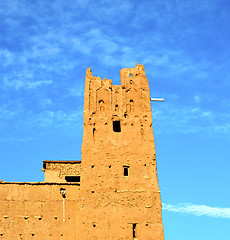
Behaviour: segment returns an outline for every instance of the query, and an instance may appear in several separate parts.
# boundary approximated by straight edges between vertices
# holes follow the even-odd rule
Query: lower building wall
[[[0,239],[9,240],[27,240],[31,239],[35,240],[56,239],[74,240],[78,239],[78,202],[80,186],[75,184],[58,184],[36,183],[0,183]]]
[[[126,191],[122,192],[116,191],[118,192],[110,195],[106,193],[103,198],[103,192],[96,196],[96,192],[92,194],[93,196],[84,197],[85,199],[84,204],[80,204],[79,215],[79,239],[90,240],[100,240],[104,239],[113,240],[132,240],[136,239],[141,240],[164,240],[163,226],[162,221],[161,210],[160,193],[152,193],[151,198],[149,200],[150,195],[147,193],[135,192],[137,193]]]

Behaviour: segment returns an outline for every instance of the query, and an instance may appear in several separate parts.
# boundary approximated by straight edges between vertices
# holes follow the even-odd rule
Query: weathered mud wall
[[[47,161],[43,161],[43,169],[45,177],[44,181],[47,182],[65,183],[68,182],[68,178],[67,180],[66,177],[74,176],[78,176],[80,177],[81,169],[81,161],[53,161],[45,160]],[[80,182],[80,178],[79,179]]]
[[[59,239],[64,239],[73,240],[77,239],[78,229],[78,209],[79,187],[78,185],[35,183],[0,183],[0,239],[8,240],[33,239],[39,240],[52,239],[56,240]],[[64,200],[61,191],[65,190],[65,196]]]
[[[152,119],[149,88],[143,65],[138,65],[134,68],[128,69],[122,69],[120,73],[121,79],[121,85],[112,85],[111,80],[101,79],[93,76],[90,69],[87,70],[85,88],[84,117],[84,128],[82,149],[81,196],[79,203],[79,217],[80,239],[121,239],[125,240],[130,239],[136,239],[160,240],[164,239],[161,211],[161,206],[160,193],[158,185],[154,139],[152,128]]]
[[[9,240],[19,239],[28,240],[32,239],[41,240],[51,239],[80,240],[100,240],[104,239],[115,240],[163,240],[164,236],[161,212],[161,202],[157,176],[155,147],[152,126],[152,118],[149,88],[143,65],[138,65],[134,68],[120,70],[121,85],[112,85],[112,81],[93,76],[89,68],[86,73],[84,109],[84,127],[82,149],[82,162],[74,161],[44,161],[45,183],[0,183],[0,239]],[[81,183],[64,183],[68,181],[77,181]]]

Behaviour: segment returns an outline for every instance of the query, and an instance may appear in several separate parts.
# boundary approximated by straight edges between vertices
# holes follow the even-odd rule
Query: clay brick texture
[[[84,105],[84,118],[82,152],[82,161],[43,161],[43,170],[45,174],[45,182],[31,183],[14,183],[0,182],[0,240],[29,239],[44,240],[48,239],[83,240],[138,240],[163,240],[164,238],[161,209],[161,201],[157,175],[155,147],[152,126],[152,117],[150,101],[149,85],[145,73],[144,66],[138,64],[133,68],[120,70],[121,85],[112,85],[112,81],[93,76],[90,68],[86,71]]]

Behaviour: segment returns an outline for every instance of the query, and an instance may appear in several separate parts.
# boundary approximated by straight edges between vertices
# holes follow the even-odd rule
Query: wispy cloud
[[[82,72],[89,66],[93,65],[103,71],[112,72],[108,78],[114,79],[113,69],[124,67],[134,67],[137,62],[144,64],[149,71],[149,78],[165,80],[164,85],[168,92],[172,94],[175,89],[185,85],[193,86],[197,83],[203,84],[200,88],[207,90],[211,85],[215,86],[218,82],[219,87],[224,82],[229,85],[229,75],[227,71],[229,64],[229,58],[224,56],[225,50],[218,64],[210,57],[204,53],[205,48],[199,48],[200,40],[199,29],[210,29],[206,25],[213,12],[220,7],[214,0],[209,4],[194,4],[194,1],[187,1],[183,3],[173,3],[169,1],[144,1],[118,0],[115,4],[110,1],[75,0],[69,1],[54,0],[48,5],[42,1],[34,3],[27,0],[0,1],[0,16],[2,27],[0,54],[1,65],[0,70],[0,85],[1,101],[14,103],[12,99],[19,101],[24,105],[21,115],[30,115],[32,121],[38,121],[43,128],[53,122],[55,127],[65,123],[60,121],[60,117],[76,116],[75,108],[70,110],[69,106],[74,97],[76,101],[83,97],[83,87],[84,77]],[[230,133],[230,116],[227,111],[218,112],[214,109],[204,108],[199,105],[203,100],[200,95],[193,94],[192,90],[188,93],[193,95],[194,104],[185,105],[178,103],[166,103],[153,111],[153,119],[157,126],[156,131],[161,131],[189,133],[197,133],[205,131],[209,133]],[[194,14],[202,15],[202,28],[198,27],[196,20],[190,17]],[[221,52],[217,47],[208,49],[215,53],[216,49]],[[26,94],[20,95],[20,91],[24,93],[26,89],[38,91],[27,91]],[[202,32],[202,36],[208,34]],[[173,85],[167,86],[168,82]],[[226,105],[230,106],[229,100]],[[38,113],[42,107],[42,112]]]
[[[230,208],[211,207],[210,206],[202,205],[198,205],[187,203],[183,203],[175,205],[162,203],[162,207],[163,211],[173,212],[185,214],[189,214],[197,216],[206,216],[218,218],[225,218],[230,219]]]
[[[43,80],[39,81],[33,80],[33,76],[30,74],[19,74],[19,75],[14,77],[16,78],[14,79],[9,80],[7,77],[4,78],[3,83],[4,83],[3,87],[9,87],[17,89],[15,90],[24,89],[35,89],[42,86],[43,85],[47,85],[52,84],[52,81],[50,80]],[[28,79],[31,79],[30,82]]]
[[[68,131],[70,129],[78,129],[80,124],[82,124],[82,112],[81,110],[77,111],[65,111],[60,110],[56,111],[45,111],[36,115],[32,114],[30,116],[28,121],[32,121],[30,125],[37,125],[42,128],[61,128]]]
[[[179,133],[184,134],[199,134],[203,135],[205,132],[205,136],[216,135],[217,133],[226,134],[230,134],[230,114],[227,110],[227,107],[223,105],[225,101],[218,103],[226,109],[226,111],[220,110],[217,108],[211,108],[215,103],[215,97],[209,97],[205,98],[205,96],[202,97],[196,94],[191,101],[184,104],[182,104],[178,98],[174,99],[174,96],[169,96],[169,99],[166,99],[165,103],[158,105],[152,105],[153,111],[153,119],[154,127],[156,132],[163,132],[169,134]],[[205,106],[201,106],[201,102],[202,104]],[[206,104],[202,103],[205,102]]]

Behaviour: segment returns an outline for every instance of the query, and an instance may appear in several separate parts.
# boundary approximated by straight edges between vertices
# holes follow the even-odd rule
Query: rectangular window
[[[123,166],[124,174],[125,177],[128,177],[129,175],[129,166]]]
[[[136,223],[131,224],[133,225],[133,239],[136,239]]]
[[[121,128],[120,121],[113,121],[113,131],[116,132],[121,132]]]
[[[80,176],[65,176],[65,180],[68,182],[80,182]]]

